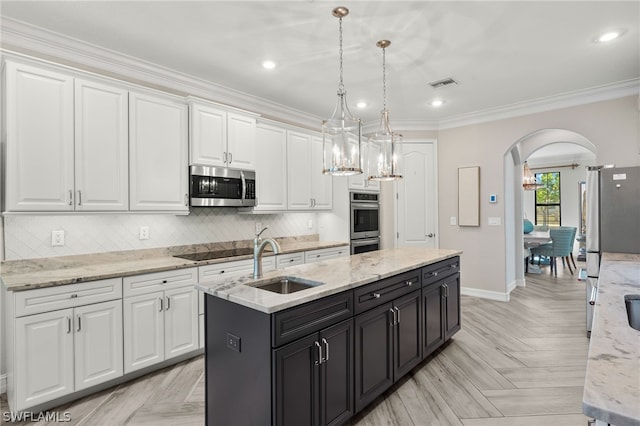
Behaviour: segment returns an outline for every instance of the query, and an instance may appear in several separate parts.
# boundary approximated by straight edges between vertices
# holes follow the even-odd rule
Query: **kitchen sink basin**
[[[631,327],[639,331],[640,331],[640,294],[630,294],[624,296],[627,313],[628,322]]]
[[[267,279],[259,280],[251,283],[247,283],[247,285],[257,288],[281,294],[288,294],[325,284],[322,282],[310,280],[297,277],[287,276],[281,276]]]

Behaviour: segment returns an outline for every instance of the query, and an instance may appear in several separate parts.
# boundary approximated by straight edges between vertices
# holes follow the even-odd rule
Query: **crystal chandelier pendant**
[[[337,93],[337,103],[332,115],[329,119],[322,121],[323,148],[323,173],[340,176],[362,174],[361,150],[362,124],[361,120],[352,116],[347,105],[345,88],[343,83],[342,36],[342,18],[348,15],[349,11],[346,7],[338,7],[332,10],[333,16],[338,17],[340,22],[340,48],[339,52],[340,58],[340,80]]]
[[[383,109],[381,113],[380,123],[377,131],[369,137],[369,142],[367,151],[367,159],[368,179],[378,181],[389,181],[402,179],[401,167],[402,151],[402,135],[391,130],[389,119],[389,112],[386,106],[386,62],[385,49],[392,43],[387,40],[381,40],[375,44],[383,50]]]

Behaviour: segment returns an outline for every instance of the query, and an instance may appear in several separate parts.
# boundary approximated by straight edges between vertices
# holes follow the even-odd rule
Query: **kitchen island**
[[[583,411],[585,415],[595,418],[599,424],[619,426],[640,426],[640,332],[630,327],[627,318],[624,299],[625,294],[640,294],[640,254],[604,253],[601,263],[597,299],[590,342],[583,398]]]
[[[205,324],[206,424],[262,424],[266,425],[341,424],[363,409],[383,392],[418,365],[460,329],[460,267],[458,250],[402,248],[382,250],[269,272],[260,280],[244,276],[198,283],[196,287],[207,294],[205,305]],[[262,284],[277,281],[284,277],[310,285],[306,288],[286,295],[258,288]]]

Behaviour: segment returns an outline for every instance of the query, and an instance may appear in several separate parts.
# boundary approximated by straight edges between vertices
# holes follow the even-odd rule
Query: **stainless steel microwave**
[[[218,167],[202,166],[190,166],[190,200],[191,206],[216,207],[250,207],[256,205],[256,187],[255,172]]]

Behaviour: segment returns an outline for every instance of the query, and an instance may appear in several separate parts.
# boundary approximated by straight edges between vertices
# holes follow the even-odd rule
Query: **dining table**
[[[524,242],[524,247],[526,251],[527,255],[525,258],[525,273],[529,272],[529,248],[540,246],[539,245],[548,243],[552,241],[549,231],[546,231],[533,231],[529,233],[524,234],[523,238]]]

